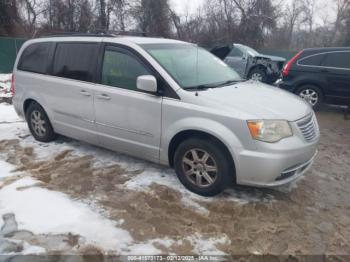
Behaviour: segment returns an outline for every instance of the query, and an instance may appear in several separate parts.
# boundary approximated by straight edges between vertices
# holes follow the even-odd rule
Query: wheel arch
[[[248,77],[250,77],[253,70],[258,69],[264,70],[267,75],[268,73],[268,68],[265,66],[261,64],[257,64],[253,66],[249,69],[248,73]]]
[[[38,103],[35,99],[30,98],[26,99],[23,103],[23,110],[25,117],[27,112],[27,111],[29,107],[32,103],[36,103],[40,105],[41,107],[40,103]]]
[[[233,171],[233,176],[235,183],[236,181],[236,167],[234,159],[231,152],[223,141],[214,135],[204,131],[193,129],[187,129],[189,130],[185,130],[181,131],[174,135],[170,141],[168,149],[168,158],[169,164],[172,168],[174,165],[174,157],[176,150],[180,144],[181,143],[186,140],[193,137],[198,138],[208,139],[218,144],[219,146],[224,152],[227,156],[230,162],[230,165]]]
[[[23,109],[24,117],[27,121],[27,111],[30,105],[34,103],[38,104],[44,111],[46,114],[49,120],[51,125],[53,126],[52,124],[52,120],[49,113],[45,108],[39,101],[38,103],[38,100],[34,98],[28,98],[24,100],[23,105]]]
[[[306,82],[301,82],[296,85],[293,91],[293,93],[297,93],[299,89],[300,89],[304,86],[314,86],[321,90],[323,96],[325,96],[325,91],[321,83],[314,81],[304,81]]]

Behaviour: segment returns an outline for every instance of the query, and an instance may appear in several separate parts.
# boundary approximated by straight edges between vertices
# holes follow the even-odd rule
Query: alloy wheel
[[[253,73],[251,77],[252,80],[259,81],[263,81],[263,77],[262,74],[258,73]]]
[[[200,187],[208,187],[212,185],[217,179],[218,171],[217,165],[213,157],[209,153],[204,150],[200,149],[192,149],[187,151],[183,157],[182,162],[182,167],[186,176],[190,182]]]
[[[46,123],[44,118],[41,112],[36,110],[34,110],[31,114],[31,125],[33,130],[37,136],[42,137],[46,135]]]
[[[299,96],[311,105],[314,106],[317,104],[319,98],[318,94],[315,90],[311,89],[305,89],[300,92]]]

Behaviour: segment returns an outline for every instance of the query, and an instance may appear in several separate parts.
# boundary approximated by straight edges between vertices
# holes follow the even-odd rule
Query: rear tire
[[[31,133],[36,140],[42,142],[50,142],[56,139],[57,136],[54,131],[51,124],[49,119],[45,111],[39,104],[35,103],[31,103],[28,108],[26,112],[26,117],[27,123]]]
[[[232,183],[234,176],[234,171],[231,167],[229,158],[219,145],[214,141],[195,138],[190,138],[181,143],[176,150],[174,158],[174,167],[177,175],[182,184],[189,190],[199,195],[206,196],[214,196],[220,193]]]
[[[315,110],[319,109],[322,104],[323,100],[323,94],[321,90],[317,87],[313,85],[306,85],[297,89],[296,94],[310,104],[313,108]]]

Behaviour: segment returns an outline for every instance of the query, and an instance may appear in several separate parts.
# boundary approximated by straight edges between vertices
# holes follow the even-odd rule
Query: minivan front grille
[[[315,118],[314,113],[312,113],[307,116],[297,121],[297,125],[299,129],[305,140],[305,141],[310,142],[314,141],[317,137],[318,133],[318,127],[317,122]]]

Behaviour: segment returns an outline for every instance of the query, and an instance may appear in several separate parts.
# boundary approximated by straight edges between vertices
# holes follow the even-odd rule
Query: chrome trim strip
[[[136,134],[145,136],[150,137],[154,137],[154,135],[150,133],[142,131],[129,129],[115,126],[114,125],[106,124],[98,122],[95,122],[96,124],[107,127],[113,128],[115,129],[124,131]]]
[[[73,114],[63,112],[56,110],[54,110],[55,113],[63,115],[77,119],[85,121],[90,123],[97,124],[103,126],[112,128],[132,133],[149,137],[154,137],[154,135],[150,133],[142,131],[137,130],[129,129],[108,124],[104,124],[99,122],[90,120]]]
[[[125,128],[121,127],[113,126],[115,125],[106,124],[95,121],[90,120],[73,114],[63,112],[56,110],[54,110],[55,113],[67,116],[76,119],[85,121],[89,123],[96,124],[103,126],[112,128],[132,133],[149,137],[154,137],[154,135],[150,133],[142,131],[130,129]]]

